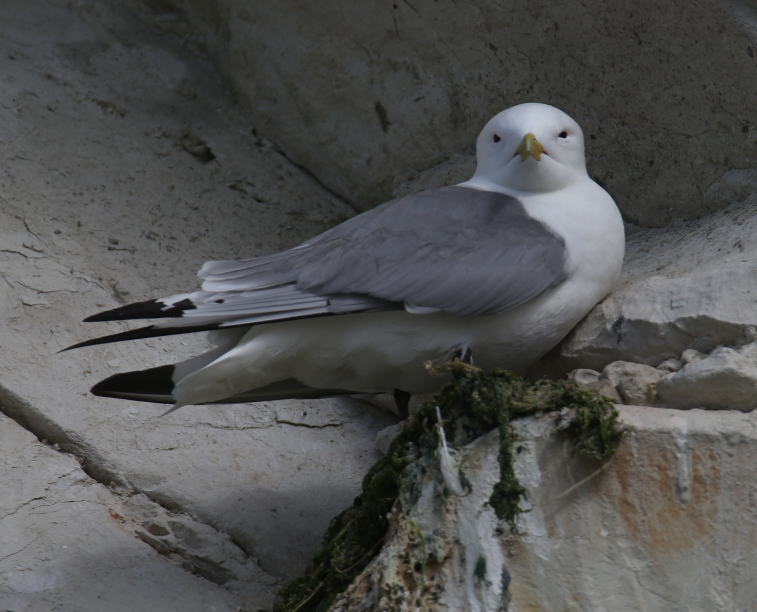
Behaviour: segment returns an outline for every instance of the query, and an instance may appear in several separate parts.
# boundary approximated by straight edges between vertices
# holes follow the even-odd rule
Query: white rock
[[[587,387],[603,396],[612,402],[617,404],[622,403],[621,396],[616,388],[609,379],[604,378],[587,384]]]
[[[577,369],[569,373],[567,379],[570,381],[585,385],[598,381],[600,377],[600,372],[590,369],[583,368]]]
[[[567,111],[577,117],[587,135],[590,170],[619,202],[627,219],[660,226],[680,217],[694,217],[751,194],[756,171],[750,166],[757,118],[751,103],[757,95],[751,37],[752,17],[741,5],[699,0],[674,5],[662,13],[653,0],[636,2],[633,11],[624,6],[591,0],[577,12],[569,8],[550,15],[533,10],[532,2],[518,0],[508,3],[505,11],[496,0],[440,5],[432,0],[387,3],[376,0],[361,2],[358,15],[352,5],[285,0],[268,7],[252,0],[175,0],[189,11],[203,43],[221,62],[228,76],[249,102],[255,124],[292,159],[311,170],[324,183],[361,208],[377,204],[391,195],[393,186],[418,170],[444,164],[451,155],[470,150],[472,138],[490,115],[513,103],[536,100],[565,101]],[[614,93],[607,97],[576,85],[588,80]],[[746,151],[739,169],[734,169],[733,150]],[[639,28],[638,15],[651,15]],[[710,126],[723,126],[713,138]],[[301,44],[290,44],[293,31]],[[679,112],[683,100],[690,112]],[[718,102],[727,91],[728,103]]]
[[[739,354],[746,358],[751,360],[757,364],[757,342],[753,341],[740,347],[736,349]]]
[[[56,354],[71,343],[124,327],[80,323],[83,317],[104,308],[198,286],[196,272],[205,260],[259,255],[295,245],[353,215],[355,211],[257,137],[246,112],[218,79],[215,68],[172,38],[160,36],[124,9],[140,3],[65,2],[61,0],[39,3],[10,0],[3,4],[0,25],[0,140],[5,144],[0,175],[0,273],[5,287],[0,292],[0,398],[3,408],[44,437],[85,458],[89,472],[184,512],[231,538],[274,574],[296,574],[304,570],[332,517],[353,501],[365,473],[378,457],[374,435],[396,419],[349,399],[192,408],[158,419],[163,407],[91,397],[87,391],[95,382],[117,371],[146,368],[196,354],[207,348],[202,334],[117,347],[104,346]],[[204,149],[216,156],[214,161],[203,160]]]
[[[270,579],[267,593],[248,589],[240,594],[221,588],[175,566],[137,538],[128,510],[118,496],[86,475],[75,459],[38,442],[34,436],[6,417],[0,414],[0,595],[0,607],[4,610],[76,610],[80,612],[100,612],[104,610],[170,610],[234,612],[241,608],[269,606],[272,601]]]
[[[663,377],[657,384],[657,389],[663,403],[668,406],[680,408],[704,407],[703,408],[747,411],[757,407],[757,362],[751,346],[743,354],[733,349],[725,347],[717,349],[704,358],[689,362],[678,372]]]
[[[751,576],[757,548],[752,540],[731,535],[748,533],[757,518],[757,507],[745,502],[745,483],[757,482],[757,413],[686,411],[640,407],[620,406],[621,419],[629,428],[629,437],[603,471],[562,499],[557,496],[596,471],[599,464],[557,452],[560,443],[547,419],[527,420],[520,429],[532,437],[542,477],[539,486],[529,486],[528,499],[543,520],[543,536],[510,538],[507,566],[511,574],[509,611],[563,610],[567,600],[578,610],[595,610],[667,612],[674,610],[748,610],[757,597],[757,583],[750,580],[733,580],[734,576]]]
[[[686,349],[681,355],[681,361],[684,365],[696,362],[701,360],[707,357],[706,353],[692,349]]]
[[[648,365],[618,361],[610,364],[602,370],[601,378],[609,380],[619,394],[624,403],[634,405],[653,405],[656,401],[656,384],[663,374],[659,370]]]
[[[664,361],[657,366],[657,369],[664,373],[668,373],[675,372],[681,369],[683,365],[682,361],[676,358],[669,358]]]
[[[448,495],[439,469],[428,471],[417,485],[421,492],[420,498],[394,528],[379,557],[370,563],[363,573],[332,605],[331,612],[376,611],[387,609],[390,601],[392,610],[414,612],[421,609],[459,611],[469,610],[492,611],[503,609],[507,599],[506,591],[509,575],[505,566],[505,544],[498,534],[498,520],[488,501],[499,472],[497,453],[499,434],[494,431],[460,451],[461,467],[475,494]],[[418,567],[428,567],[422,580],[403,580],[404,575],[420,576]]]
[[[375,439],[376,448],[384,455],[388,452],[390,445],[400,432],[401,428],[401,424],[394,424],[378,432]]]
[[[567,379],[572,382],[582,384],[590,389],[599,393],[614,403],[621,403],[621,398],[617,390],[612,382],[605,378],[600,378],[600,372],[590,369],[580,368],[569,373]]]
[[[138,494],[129,498],[125,505],[126,510],[131,518],[154,536],[166,536],[171,533],[166,516],[165,510],[157,504],[153,502],[144,494]]]
[[[223,585],[231,581],[242,582],[249,584],[266,585],[272,589],[279,586],[281,581],[265,574],[258,565],[255,559],[250,557],[232,542],[227,534],[220,533],[207,525],[198,522],[183,514],[174,512],[170,513],[143,494],[138,494],[129,498],[124,507],[128,517],[140,525],[143,529],[136,528],[136,535],[161,553],[168,556],[182,567],[200,575],[212,582]]]
[[[428,474],[420,501],[407,511],[415,527],[400,519],[379,555],[334,605],[333,612],[376,612],[387,609],[408,612],[425,609],[443,612],[504,610],[506,603],[500,585],[509,581],[509,611],[562,610],[568,600],[576,610],[594,610],[668,612],[672,610],[749,610],[757,597],[757,583],[751,579],[757,547],[753,539],[732,534],[748,534],[757,520],[757,506],[748,502],[749,483],[757,481],[757,413],[689,411],[619,405],[621,421],[628,426],[628,437],[599,473],[600,464],[563,451],[565,435],[555,431],[554,418],[519,419],[514,425],[521,452],[517,454],[516,473],[528,492],[529,512],[522,515],[517,536],[495,521],[487,502],[498,473],[497,456],[499,448],[497,433],[488,434],[468,448],[465,472],[473,487],[465,497],[442,497],[438,473],[435,485]],[[480,556],[486,557],[486,582],[471,580],[471,570]],[[413,564],[422,558],[427,562],[423,581],[406,577],[419,575]],[[560,496],[576,484],[580,485],[567,495]]]

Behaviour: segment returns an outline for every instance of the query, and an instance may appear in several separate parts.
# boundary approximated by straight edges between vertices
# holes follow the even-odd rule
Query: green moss
[[[487,567],[486,556],[481,555],[477,558],[473,573],[477,583],[481,586],[490,585],[491,583],[487,578]]]
[[[274,608],[274,612],[325,612],[338,594],[342,592],[378,553],[389,530],[391,520],[401,520],[401,509],[412,507],[419,494],[416,485],[422,482],[426,471],[439,465],[436,455],[439,444],[436,407],[440,409],[447,438],[451,445],[460,448],[492,429],[498,429],[500,438],[499,454],[500,480],[494,488],[490,502],[498,517],[508,522],[513,531],[520,512],[520,501],[525,491],[515,476],[513,450],[514,436],[510,423],[512,418],[537,412],[560,411],[564,427],[575,442],[576,451],[601,459],[614,455],[621,438],[617,412],[608,400],[582,386],[564,381],[531,383],[499,369],[489,373],[455,361],[432,372],[451,375],[451,380],[431,402],[427,402],[405,422],[386,455],[371,468],[363,480],[361,493],[350,507],[333,520],[324,537],[323,546],[313,558],[305,576],[289,582],[279,594]],[[486,562],[483,558],[483,576]]]

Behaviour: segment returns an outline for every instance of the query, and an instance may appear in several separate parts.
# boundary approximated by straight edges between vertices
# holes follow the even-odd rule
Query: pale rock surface
[[[587,386],[590,384],[598,382],[600,378],[600,372],[586,368],[580,368],[568,373],[567,379],[571,382],[575,382]]]
[[[395,612],[415,612],[420,610],[479,611],[506,611],[509,576],[505,563],[506,556],[503,541],[495,535],[500,529],[496,515],[487,502],[500,473],[497,459],[498,431],[492,431],[464,449],[458,465],[469,480],[474,493],[461,496],[450,494],[439,469],[426,472],[421,483],[415,485],[421,491],[419,499],[394,526],[380,554],[331,606],[330,612],[365,612],[391,609]]]
[[[670,612],[708,612],[714,610],[751,610],[757,597],[757,583],[753,580],[757,554],[754,535],[757,507],[752,501],[757,480],[757,413],[690,411],[620,405],[618,409],[628,434],[614,457],[603,465],[571,454],[569,438],[557,431],[553,414],[527,418],[514,422],[518,439],[517,476],[528,491],[526,507],[531,509],[520,516],[517,535],[498,522],[487,502],[499,471],[495,460],[498,449],[497,432],[490,433],[462,451],[466,474],[473,486],[467,497],[446,496],[438,469],[423,485],[423,496],[407,513],[417,529],[401,519],[383,550],[332,607],[332,612],[394,610],[503,611],[506,601],[502,585],[509,581],[509,612],[564,610],[568,601],[575,610]],[[475,566],[481,556],[485,558],[486,574],[476,581]],[[425,580],[419,580],[417,566],[425,560]]]
[[[262,585],[262,590],[268,592],[282,585],[284,581],[275,579],[265,573],[254,559],[249,558],[242,550],[233,543],[227,534],[220,533],[182,513],[169,512],[143,494],[135,494],[123,505],[127,515],[135,522],[135,535],[181,567],[220,585],[242,585],[249,589],[251,585]]]
[[[663,374],[659,370],[648,365],[618,361],[606,366],[601,373],[600,380],[608,380],[617,391],[623,403],[633,405],[656,405],[656,384]]]
[[[159,610],[163,612],[236,612],[254,598],[262,603],[270,600],[270,593],[251,592],[251,584],[232,585],[222,588],[171,564],[135,537],[135,527],[121,498],[85,474],[77,460],[42,443],[12,420],[0,414],[0,579],[0,609],[27,612],[58,610],[133,612],[140,610]]]
[[[201,335],[97,347],[56,355],[61,348],[99,334],[128,327],[82,324],[80,319],[103,308],[198,287],[195,272],[205,260],[256,255],[293,246],[351,216],[355,212],[293,164],[261,137],[215,74],[213,65],[189,52],[178,40],[152,29],[127,10],[131,3],[7,0],[0,11],[0,293],[0,403],[4,412],[38,435],[81,457],[86,473],[126,494],[138,493],[192,521],[193,529],[168,522],[182,563],[197,571],[204,552],[228,581],[259,580],[245,606],[268,605],[277,578],[302,572],[331,518],[351,503],[369,466],[379,457],[373,437],[397,419],[351,399],[214,407],[188,407],[159,420],[166,407],[91,397],[88,387],[114,372],[165,364],[204,350],[207,345]],[[248,561],[234,552],[225,566],[219,559],[230,537]],[[86,606],[82,590],[74,610],[103,610],[94,599]],[[123,562],[124,572],[136,571],[127,557]],[[192,537],[199,543],[194,550],[186,544]],[[146,602],[137,609],[161,609]],[[169,576],[178,569],[165,561]],[[144,542],[128,539],[149,553]],[[112,541],[114,556],[121,540]]]
[[[595,370],[584,368],[579,368],[569,373],[567,377],[569,381],[581,384],[596,392],[601,394],[612,402],[618,404],[622,401],[619,393],[614,384],[606,377],[601,377],[601,373]]]
[[[657,366],[657,369],[666,374],[679,371],[683,365],[683,361],[675,358],[667,359]]]
[[[558,106],[577,119],[587,133],[590,172],[615,196],[628,220],[661,226],[677,218],[697,216],[747,196],[757,175],[757,114],[752,103],[757,93],[754,77],[757,42],[755,10],[741,3],[700,0],[661,7],[651,0],[619,5],[593,0],[579,5],[517,0],[506,4],[491,0],[473,4],[424,0],[398,2],[337,0],[325,4],[290,0],[273,3],[238,0],[151,0],[150,5],[161,11],[166,27],[173,27],[165,6],[181,6],[194,16],[195,31],[188,37],[211,49],[226,73],[244,95],[262,132],[332,189],[364,209],[389,198],[397,184],[464,152],[470,154],[478,131],[493,114],[520,102],[540,101]],[[437,172],[439,181],[464,180],[471,163],[456,159],[451,171]]]
[[[757,407],[757,343],[751,343],[736,350],[726,347],[722,347],[701,358],[689,361],[677,372],[662,377],[657,384],[657,390],[664,405],[679,408],[701,407],[715,409],[750,411]]]
[[[655,368],[644,364],[617,361],[607,365],[601,373],[590,369],[578,369],[568,374],[568,380],[580,383],[600,393],[615,403],[662,406],[681,409],[698,408],[750,411],[757,407],[757,341],[737,348],[720,347],[708,354],[692,349],[685,350],[679,359],[669,358]]]
[[[527,484],[532,511],[522,516],[523,535],[509,538],[507,566],[511,574],[511,612],[563,609],[566,601],[583,610],[645,610],[651,612],[682,612],[720,610],[751,610],[757,595],[757,585],[752,578],[757,555],[752,526],[757,518],[757,508],[750,501],[757,478],[757,413],[686,411],[641,407],[619,406],[622,420],[628,427],[628,437],[601,473],[563,498],[557,496],[597,470],[598,464],[567,455],[566,440],[554,430],[548,419],[525,419],[518,427],[526,441],[517,461],[532,473],[538,473],[538,481]]]
[[[609,379],[605,378],[601,378],[586,385],[590,389],[600,394],[615,404],[623,403],[619,392]]]
[[[620,286],[591,312],[571,333],[566,340],[531,370],[534,376],[559,377],[576,368],[590,368],[600,371],[613,361],[627,361],[656,366],[669,358],[690,359],[709,353],[719,346],[739,347],[755,340],[757,301],[757,195],[751,195],[747,200],[695,221],[678,222],[665,229],[637,230],[628,236],[626,256]]]
[[[399,435],[401,428],[401,424],[394,424],[378,432],[376,435],[375,441],[377,449],[383,454],[387,453],[391,444],[395,438]]]
[[[681,355],[680,363],[683,365],[687,365],[704,359],[708,356],[706,353],[693,349],[686,349]]]

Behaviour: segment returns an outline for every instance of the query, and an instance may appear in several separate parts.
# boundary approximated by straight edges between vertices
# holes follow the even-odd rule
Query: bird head
[[[580,180],[587,178],[583,133],[579,125],[565,113],[552,106],[536,103],[527,103],[512,107],[498,114],[487,123],[477,140],[477,168],[472,181],[524,192],[551,192],[567,187]]]

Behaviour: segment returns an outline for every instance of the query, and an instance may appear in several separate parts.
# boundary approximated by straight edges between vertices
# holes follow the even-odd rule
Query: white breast
[[[562,189],[559,193],[533,194],[512,191],[501,187],[497,189],[520,200],[529,215],[543,223],[564,240],[566,246],[568,278],[560,285],[527,304],[496,317],[496,326],[482,319],[472,338],[474,358],[481,366],[522,370],[555,346],[588,312],[612,290],[619,279],[625,248],[625,239],[622,218],[611,196],[593,181],[587,177],[570,188]]]
[[[460,317],[444,313],[414,314],[398,311],[298,320],[252,327],[235,348],[208,367],[184,379],[177,387],[178,398],[188,402],[207,401],[291,377],[313,387],[353,389],[364,392],[390,391],[397,387],[415,394],[433,391],[442,381],[426,373],[424,362],[440,362],[451,357],[456,347],[469,346],[475,363],[484,368],[500,367],[517,371],[524,369],[552,348],[602,299],[611,291],[619,276],[624,253],[624,231],[621,217],[611,197],[589,178],[574,187],[561,190],[558,198],[553,194],[508,193],[521,201],[529,215],[545,224],[566,242],[568,278],[560,285],[528,303],[500,315]]]

